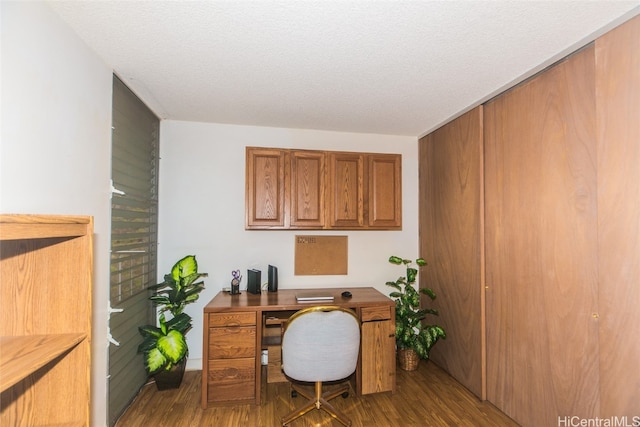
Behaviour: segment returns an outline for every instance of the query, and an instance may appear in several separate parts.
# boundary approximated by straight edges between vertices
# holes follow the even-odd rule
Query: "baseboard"
[[[188,358],[187,360],[187,364],[185,369],[188,371],[198,370],[202,370],[202,359],[200,358],[197,359],[193,358]]]

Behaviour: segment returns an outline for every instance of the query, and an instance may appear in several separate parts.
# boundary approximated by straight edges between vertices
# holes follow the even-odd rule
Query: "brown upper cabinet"
[[[401,154],[385,154],[282,149],[276,148],[246,147],[246,229],[343,229],[398,230],[402,228],[401,196]]]
[[[262,229],[267,228],[283,228],[288,227],[289,221],[285,219],[285,181],[285,154],[283,150],[264,148],[247,149],[246,156],[246,228]]]
[[[326,157],[324,152],[316,151],[293,151],[289,153],[291,176],[290,182],[291,188],[288,201],[290,205],[290,228],[323,228],[325,224],[325,170]],[[285,195],[285,205],[287,200]]]
[[[365,213],[368,222],[367,224],[369,228],[375,228],[390,229],[401,228],[402,222],[401,199],[401,155],[371,154],[366,156],[367,162],[367,170],[368,196]]]
[[[329,154],[329,162],[330,166],[329,175],[329,187],[332,191],[329,197],[330,201],[329,205],[330,215],[330,226],[336,228],[360,228],[364,227],[364,164],[365,153],[353,153],[333,152]]]

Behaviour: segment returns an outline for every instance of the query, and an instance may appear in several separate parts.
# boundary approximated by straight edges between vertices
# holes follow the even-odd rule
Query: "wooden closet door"
[[[590,46],[485,105],[485,209],[486,273],[487,399],[524,426],[558,426],[558,416],[595,417],[598,413],[598,328],[597,309],[598,287],[595,115],[594,48]]]
[[[482,158],[483,150],[483,128],[482,105],[470,111],[421,139],[419,143],[419,196],[420,256],[424,257],[428,264],[420,273],[420,288],[432,288],[438,297],[432,303],[425,295],[422,302],[427,306],[437,308],[441,314],[432,320],[443,327],[447,333],[447,339],[438,343],[431,352],[430,358],[480,398],[485,399],[484,374],[484,305],[483,260],[483,196]]]
[[[600,371],[601,417],[628,416],[628,424],[633,422],[632,416],[640,416],[640,312],[637,307],[640,300],[640,15],[596,40],[596,75],[598,130],[598,209],[599,275]]]

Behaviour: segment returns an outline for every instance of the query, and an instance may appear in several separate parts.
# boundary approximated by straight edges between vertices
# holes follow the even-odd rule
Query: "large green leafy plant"
[[[153,375],[162,370],[170,370],[173,366],[182,362],[188,355],[188,348],[185,336],[192,326],[192,318],[183,311],[186,305],[194,302],[199,298],[199,294],[204,288],[204,281],[197,281],[202,277],[206,277],[208,273],[199,273],[196,259],[194,255],[189,255],[176,262],[172,269],[170,274],[165,275],[163,282],[152,287],[154,294],[149,298],[159,309],[159,315],[158,326],[152,325],[145,325],[138,328],[144,339],[138,348],[138,352],[143,354],[145,369],[149,375]],[[165,315],[166,311],[172,315],[168,321]]]
[[[446,334],[442,327],[432,324],[427,324],[424,320],[428,314],[438,316],[438,310],[431,308],[420,308],[420,294],[427,295],[431,301],[436,298],[434,291],[428,288],[415,289],[414,285],[418,272],[417,268],[412,267],[413,261],[395,256],[391,256],[388,261],[393,264],[406,266],[406,276],[401,276],[395,281],[386,282],[387,285],[396,289],[389,294],[396,301],[396,328],[395,333],[397,349],[414,349],[421,359],[428,359],[430,350],[440,338],[446,338]],[[423,267],[427,264],[422,257],[415,260],[418,267]]]

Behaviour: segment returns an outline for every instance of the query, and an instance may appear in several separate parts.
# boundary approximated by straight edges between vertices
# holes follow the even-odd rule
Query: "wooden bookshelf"
[[[90,421],[91,314],[92,270],[92,244],[93,222],[91,217],[35,215],[0,215],[0,299],[2,306],[0,315],[0,425],[27,426],[62,425],[88,426]]]

